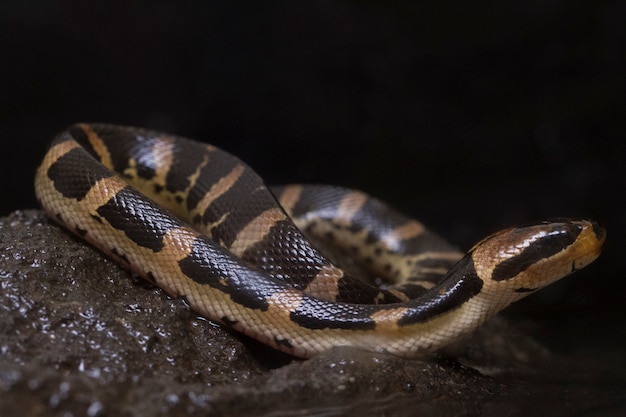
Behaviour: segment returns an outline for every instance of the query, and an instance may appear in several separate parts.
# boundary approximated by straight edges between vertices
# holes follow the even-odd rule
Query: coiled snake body
[[[36,174],[35,187],[38,200],[51,217],[122,264],[155,283],[171,295],[185,297],[192,308],[203,315],[295,356],[307,357],[341,344],[408,357],[434,350],[467,333],[511,303],[587,265],[599,255],[605,231],[592,221],[566,220],[505,230],[483,239],[464,256],[414,220],[410,220],[361,192],[334,187],[291,185],[270,191],[252,170],[235,157],[212,146],[153,131],[112,125],[78,124],[57,135]],[[334,264],[316,248],[338,243],[338,252],[349,252],[356,259],[346,266],[396,284],[372,287]],[[297,228],[288,213],[292,214],[302,229],[316,241],[315,245]]]

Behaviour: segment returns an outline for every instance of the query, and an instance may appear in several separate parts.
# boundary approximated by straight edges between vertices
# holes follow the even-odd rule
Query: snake
[[[604,228],[592,220],[560,219],[511,228],[488,235],[464,254],[419,222],[399,213],[383,202],[360,191],[337,186],[294,184],[270,188],[249,166],[235,156],[209,144],[153,130],[108,124],[78,123],[60,132],[52,141],[35,176],[35,195],[48,216],[120,264],[164,290],[170,296],[184,298],[192,310],[208,319],[296,357],[309,358],[337,346],[348,346],[410,358],[430,354],[467,334],[512,303],[588,265],[599,256],[606,234]]]

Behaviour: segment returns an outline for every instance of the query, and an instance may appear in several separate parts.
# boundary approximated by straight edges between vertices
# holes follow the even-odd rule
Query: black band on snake
[[[464,255],[416,221],[407,218],[361,192],[336,187],[292,185],[269,190],[258,175],[240,160],[216,147],[163,133],[136,128],[97,124],[77,124],[57,135],[36,174],[35,188],[38,200],[52,218],[111,257],[176,297],[185,297],[195,311],[284,352],[306,358],[335,346],[347,345],[409,357],[436,350],[472,330],[511,303],[589,264],[599,256],[606,232],[594,222],[582,220],[566,220],[504,230],[482,240]],[[380,285],[366,283],[359,274],[378,281]],[[329,259],[342,259],[348,254],[350,259],[339,265]],[[318,248],[331,251],[328,259]]]

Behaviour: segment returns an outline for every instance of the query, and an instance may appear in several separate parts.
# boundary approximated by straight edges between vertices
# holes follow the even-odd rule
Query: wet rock
[[[576,359],[557,357],[505,319],[496,319],[472,335],[435,356],[421,360],[409,360],[342,347],[306,361],[294,359],[217,326],[191,312],[182,300],[176,300],[138,279],[49,221],[40,210],[14,212],[0,222],[0,415],[59,416],[119,416],[254,415],[368,415],[424,415],[435,416],[462,415],[567,415],[571,411],[618,408],[625,401],[623,379],[606,369],[592,377],[585,373],[585,364]],[[578,365],[572,381],[572,360]],[[589,389],[591,381],[601,388]]]

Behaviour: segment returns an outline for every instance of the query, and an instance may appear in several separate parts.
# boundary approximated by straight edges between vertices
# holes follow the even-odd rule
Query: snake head
[[[501,294],[502,302],[507,304],[548,285],[586,266],[599,256],[605,237],[605,230],[595,222],[584,220],[560,220],[555,222],[549,222],[504,230],[484,239],[473,247],[470,251],[477,274],[484,282],[486,292]],[[505,287],[511,291],[504,291]],[[507,295],[511,300],[506,300]]]

